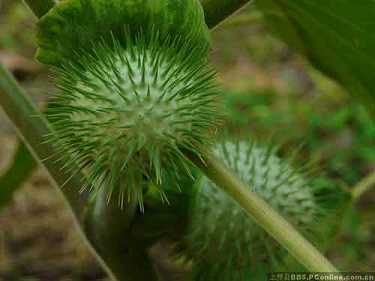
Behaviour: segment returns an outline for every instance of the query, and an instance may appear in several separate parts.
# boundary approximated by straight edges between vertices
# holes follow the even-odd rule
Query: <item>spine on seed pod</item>
[[[191,208],[190,227],[187,237],[189,254],[193,260],[193,270],[194,280],[204,281],[215,280],[242,281],[259,280],[260,269],[264,270],[262,280],[267,272],[271,271],[285,254],[284,250],[261,228],[248,215],[234,200],[217,188],[213,182],[203,176],[196,191],[196,195]],[[309,178],[300,171],[295,170],[288,161],[284,161],[277,157],[272,147],[265,148],[252,142],[228,142],[215,146],[214,154],[228,166],[243,182],[247,183],[250,189],[266,201],[297,228],[306,233],[316,230],[316,222],[324,213],[324,209]]]
[[[200,146],[208,143],[217,121],[217,112],[215,102],[216,90],[213,71],[207,66],[207,53],[209,48],[208,29],[204,22],[203,12],[199,0],[150,0],[146,1],[92,0],[67,0],[60,3],[40,20],[38,37],[39,47],[37,57],[40,61],[56,66],[57,84],[60,91],[52,100],[47,115],[53,126],[54,134],[48,137],[56,146],[66,163],[65,170],[71,173],[77,170],[84,172],[87,184],[82,189],[89,188],[95,196],[99,189],[105,187],[108,200],[115,198],[120,206],[136,200],[143,209],[143,193],[149,182],[154,182],[159,188],[161,196],[165,198],[162,182],[167,177],[174,177],[180,166],[190,173],[190,169],[181,150],[187,150],[199,156]]]

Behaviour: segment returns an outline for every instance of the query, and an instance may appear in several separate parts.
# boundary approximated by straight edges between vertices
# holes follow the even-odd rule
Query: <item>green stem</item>
[[[28,7],[32,10],[35,15],[39,18],[46,14],[55,4],[55,1],[53,0],[24,0]]]
[[[234,16],[223,22],[222,26],[229,27],[237,26],[250,25],[255,25],[260,23],[263,18],[263,16],[262,15],[257,13],[258,14],[246,14],[242,15]]]
[[[135,280],[156,280],[156,276],[145,249],[142,253],[135,246],[129,247],[130,242],[123,236],[134,214],[135,207],[123,211],[106,204],[102,199],[96,200],[92,211],[88,202],[86,194],[79,194],[79,188],[82,184],[80,174],[69,179],[61,170],[62,164],[51,160],[50,155],[57,155],[53,147],[48,143],[43,142],[46,135],[52,133],[48,122],[27,97],[10,74],[0,64],[0,93],[2,88],[5,94],[0,96],[0,103],[18,130],[22,139],[26,140],[30,151],[39,159],[47,159],[43,163],[58,186],[62,187],[62,191],[76,219],[77,227],[92,253],[112,280],[130,281]],[[24,0],[38,17],[43,16],[54,5],[54,1],[43,1]]]
[[[202,160],[187,154],[190,160],[204,172],[208,178],[240,204],[257,223],[262,227],[276,240],[282,245],[300,262],[311,272],[336,272],[337,270],[329,261],[288,222],[268,205],[264,200],[260,198],[243,183],[217,159],[211,153],[207,152]]]
[[[83,185],[79,174],[73,176],[69,176],[61,171],[62,162],[51,159],[51,155],[57,155],[51,144],[45,142],[45,136],[51,132],[48,122],[38,110],[32,102],[26,95],[12,76],[5,68],[4,66],[0,64],[0,103],[4,110],[15,127],[19,136],[24,142],[33,155],[47,170],[51,180],[57,188],[55,189],[63,194],[62,196],[69,207],[75,220],[77,227],[92,253],[111,277],[112,274],[108,267],[98,255],[86,238],[82,231],[82,227],[85,223],[86,209],[88,201],[87,194],[79,192],[79,187]]]
[[[111,271],[118,280],[125,281],[139,281],[143,280],[154,281],[158,280],[157,276],[148,254],[148,247],[144,245],[132,231],[133,223],[138,215],[138,206],[137,202],[129,204],[122,209],[119,208],[117,202],[112,201],[108,203],[104,187],[103,191],[99,193],[87,217],[85,228],[85,233],[97,252],[110,267]]]
[[[48,122],[38,110],[32,102],[23,91],[10,73],[6,70],[4,66],[0,64],[0,103],[8,116],[15,126],[19,135],[29,149],[34,155],[35,158],[40,160],[47,169],[52,180],[59,186],[65,186],[62,190],[78,219],[85,205],[85,198],[77,190],[77,186],[81,186],[80,176],[75,176],[69,179],[69,176],[61,171],[62,164],[51,158],[51,155],[58,155],[51,144],[45,142],[46,135],[51,133]]]
[[[23,143],[19,143],[12,162],[10,166],[4,174],[0,178],[0,210],[8,205],[8,204],[13,198],[13,196],[18,189],[22,186],[24,182],[30,175],[36,166],[36,162],[33,157],[30,153],[28,148]]]
[[[217,25],[242,7],[250,1],[248,0],[201,0],[202,5],[205,13],[206,22],[209,27],[213,28]]]
[[[363,179],[355,186],[351,189],[351,192],[353,200],[356,201],[365,193],[371,189],[373,187],[375,187],[375,171],[373,171],[373,172]]]

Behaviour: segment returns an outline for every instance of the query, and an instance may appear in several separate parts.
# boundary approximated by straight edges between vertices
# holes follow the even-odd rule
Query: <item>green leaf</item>
[[[33,171],[37,164],[33,157],[26,146],[22,143],[20,143],[14,156],[13,162],[6,172],[0,177],[0,210],[5,207],[6,207],[13,197],[14,193],[21,187],[24,182],[30,175],[32,171]]]
[[[348,0],[338,0],[334,1],[318,0],[258,0],[257,5],[262,10],[269,25],[276,35],[307,56],[314,65],[326,74],[339,82],[366,105],[373,114],[375,114],[375,95],[374,91],[375,81],[375,36],[374,32],[375,26],[375,1],[369,0],[359,0],[355,2]]]
[[[42,62],[47,64],[58,65],[65,59],[71,59],[77,51],[83,48],[91,48],[97,46],[101,39],[112,43],[111,32],[121,43],[125,38],[125,31],[135,37],[139,36],[138,32],[149,35],[157,30],[163,36],[174,38],[181,36],[190,42],[192,46],[197,45],[208,50],[209,44],[209,32],[204,20],[204,13],[199,0],[126,0],[67,0],[60,2],[39,20],[37,38],[39,47],[36,57]]]

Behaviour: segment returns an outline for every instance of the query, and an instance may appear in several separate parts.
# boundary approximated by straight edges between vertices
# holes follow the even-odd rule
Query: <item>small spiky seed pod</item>
[[[83,171],[87,180],[87,185],[94,190],[100,186],[107,186],[109,199],[114,191],[119,195],[119,204],[136,199],[142,208],[143,200],[142,182],[153,181],[159,186],[165,176],[173,176],[180,166],[189,170],[181,150],[184,149],[199,154],[199,146],[207,143],[209,131],[217,122],[214,98],[216,90],[213,81],[214,74],[207,66],[206,61],[199,48],[193,48],[187,39],[179,37],[161,40],[155,31],[153,38],[146,38],[141,34],[135,39],[127,36],[125,46],[113,38],[110,46],[104,41],[96,43],[92,53],[82,52],[80,59],[66,63],[58,69],[58,85],[61,91],[52,101],[48,114],[56,133],[52,139],[61,153],[68,156],[66,166]]]
[[[190,230],[188,236],[189,252],[194,261],[193,272],[195,281],[223,280],[240,281],[259,280],[254,277],[257,270],[264,265],[271,266],[274,258],[284,253],[277,243],[260,228],[236,202],[220,190],[208,179],[204,177],[199,185],[192,209]],[[215,147],[214,152],[217,156],[221,160],[256,193],[300,230],[308,230],[322,211],[310,182],[286,162],[277,157],[273,148],[263,148],[253,143],[241,142],[233,143],[229,142]]]
[[[152,182],[161,187],[162,178],[174,173],[181,166],[189,170],[183,159],[182,149],[199,154],[199,146],[207,142],[207,137],[216,120],[216,112],[213,101],[215,93],[212,71],[208,69],[206,60],[210,44],[208,27],[205,23],[203,9],[199,0],[68,0],[58,2],[38,23],[38,47],[37,57],[41,62],[57,67],[58,85],[61,90],[51,104],[48,116],[56,132],[49,137],[66,160],[66,167],[74,172],[82,170],[86,180],[85,188],[89,187],[95,196],[97,188],[106,188],[108,200],[114,193],[120,204],[136,199],[142,207],[143,190]]]

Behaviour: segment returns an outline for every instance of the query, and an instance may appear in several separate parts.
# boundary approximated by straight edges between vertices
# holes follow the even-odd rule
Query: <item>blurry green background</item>
[[[261,14],[251,5],[215,29],[212,34],[213,47],[211,59],[223,89],[222,93],[227,113],[224,127],[226,134],[245,138],[251,135],[261,142],[270,140],[282,146],[282,153],[286,154],[300,146],[298,157],[301,165],[311,161],[318,167],[317,179],[322,184],[344,190],[350,190],[363,178],[375,170],[375,125],[363,107],[352,99],[342,88],[313,69],[305,59],[297,54],[290,48],[270,35],[266,29]],[[16,195],[11,205],[0,213],[0,280],[106,280],[104,275],[81,240],[59,196],[51,186],[43,170],[38,169]],[[35,49],[35,17],[20,1],[0,0],[0,61],[10,69],[31,97],[42,107],[47,96],[54,91],[47,69],[33,60]],[[360,199],[353,208],[346,208],[341,225],[328,249],[328,255],[339,268],[348,271],[375,271],[375,188]],[[0,110],[0,174],[11,161],[17,142],[14,130],[4,114]]]

